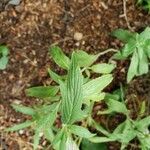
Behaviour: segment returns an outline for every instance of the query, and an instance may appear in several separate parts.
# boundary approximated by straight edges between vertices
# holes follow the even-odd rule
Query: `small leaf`
[[[75,51],[75,55],[77,59],[77,61],[80,67],[89,67],[90,66],[98,59],[99,55],[90,55],[85,52],[85,51],[80,50],[76,52]]]
[[[121,52],[119,51],[118,53],[114,54],[113,58],[116,59],[123,60],[127,58],[127,57],[133,53],[136,48],[136,42],[134,41],[130,41],[126,44],[125,45],[121,50]]]
[[[106,137],[93,137],[88,140],[91,141],[93,143],[101,143],[114,141],[116,140]]]
[[[65,132],[64,132],[61,138],[60,145],[59,146],[59,150],[67,150],[67,136]]]
[[[44,116],[39,120],[37,121],[37,125],[36,130],[40,130],[38,131],[45,129],[46,128],[50,128],[53,124],[57,116],[57,112],[59,107],[59,103],[56,108],[49,113]]]
[[[10,105],[14,108],[12,109],[15,109],[17,111],[27,115],[31,115],[31,116],[35,115],[36,111],[35,113],[35,110],[29,107],[24,106],[15,104]]]
[[[69,137],[67,139],[66,145],[66,149],[64,150],[79,150],[78,146],[77,145],[72,139],[73,138]]]
[[[143,47],[145,47],[143,49],[145,52],[148,58],[150,59],[150,40],[146,40]]]
[[[60,129],[54,138],[53,142],[52,140],[52,144],[55,148],[57,145],[57,144],[61,139],[64,133],[64,128]]]
[[[89,105],[91,100],[94,102],[98,102],[104,99],[105,97],[105,93],[103,92],[101,93],[97,93],[92,95],[88,97],[84,100],[84,103],[88,105],[88,103]]]
[[[81,126],[73,125],[72,124],[69,128],[71,132],[72,133],[79,136],[80,137],[85,138],[89,138],[94,136],[96,134],[93,134],[87,129]]]
[[[68,69],[70,64],[70,60],[63,52],[58,46],[52,46],[49,51],[50,51],[50,53],[52,57],[56,64],[63,68],[64,69]]]
[[[2,56],[7,56],[9,52],[9,48],[8,50],[7,46],[1,45],[0,48],[0,54],[2,54]]]
[[[15,131],[16,131],[30,126],[34,123],[30,121],[26,121],[26,122],[21,123],[17,125],[15,125],[12,127],[6,129],[6,131],[12,131],[10,132]]]
[[[53,80],[57,83],[58,83],[60,82],[58,81],[63,79],[63,77],[58,75],[50,69],[48,69],[48,72],[49,74],[52,79]]]
[[[46,87],[42,86],[40,86],[36,87],[29,88],[26,90],[26,94],[29,96],[33,97],[42,98],[54,97],[58,91],[59,89],[59,87],[57,86],[44,86]]]
[[[104,89],[104,88],[110,84],[113,79],[112,75],[110,74],[106,75],[104,75],[95,79],[94,79],[83,85],[83,98],[86,99],[92,95],[94,95],[98,93]]]
[[[138,75],[140,75],[148,73],[149,68],[148,64],[148,60],[146,54],[145,55],[143,48],[142,50],[142,46],[140,49],[139,47],[137,52],[138,52],[139,63],[138,70]]]
[[[141,33],[140,34],[140,38],[144,39],[147,40],[145,39],[150,39],[150,27],[148,27]]]
[[[146,103],[147,102],[143,101],[140,106],[140,110],[138,116],[141,117],[145,114],[146,108]]]
[[[50,111],[54,111],[58,106],[59,104],[60,103],[56,102],[48,105],[44,104],[44,105],[35,106],[35,109],[36,113],[42,114],[42,113],[46,114],[50,112]]]
[[[102,127],[102,126],[98,124],[94,121],[93,120],[93,125],[96,129],[102,133],[107,136],[109,135],[109,132]]]
[[[35,133],[33,139],[34,142],[33,143],[34,150],[36,150],[38,147],[40,140],[40,132],[39,131],[35,131]]]
[[[130,41],[135,39],[135,33],[132,33],[127,30],[119,29],[115,30],[110,34],[124,42],[126,42],[126,43]]]
[[[148,116],[142,119],[137,121],[136,123],[136,127],[141,130],[143,130],[147,128],[150,124],[150,116]]]
[[[93,143],[87,140],[88,139],[83,139],[81,145],[81,150],[107,150],[107,145],[104,143]]]
[[[8,57],[6,56],[2,56],[4,57],[0,58],[0,70],[4,70],[6,68],[8,61]]]
[[[47,128],[44,130],[44,134],[45,138],[51,142],[54,140],[54,134],[51,128]]]
[[[133,53],[132,59],[131,57],[131,62],[128,70],[127,77],[127,82],[129,83],[132,79],[137,73],[138,69],[138,55],[136,51]]]
[[[106,114],[114,112],[122,113],[126,115],[128,115],[128,111],[125,105],[126,104],[124,104],[121,102],[111,99],[107,100],[105,100],[108,106],[108,109],[105,111],[99,112],[99,114]]]
[[[114,131],[112,135],[110,135],[110,137],[116,139],[116,140],[121,142],[122,143],[123,143],[122,147],[126,147],[130,141],[136,137],[136,132],[133,127],[131,121],[127,119],[127,120],[120,124]]]
[[[107,74],[111,73],[115,67],[115,65],[113,64],[100,63],[102,64],[98,64],[94,65],[91,67],[92,71],[97,72],[95,73]]]

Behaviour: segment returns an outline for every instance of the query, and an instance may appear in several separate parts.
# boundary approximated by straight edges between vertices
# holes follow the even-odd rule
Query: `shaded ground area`
[[[119,41],[110,36],[111,31],[118,28],[123,28],[127,29],[127,23],[123,14],[123,4],[121,0],[69,0],[71,1],[63,0],[22,0],[18,6],[8,6],[6,1],[0,1],[0,44],[6,44],[10,50],[10,58],[8,66],[6,70],[0,72],[0,130],[7,126],[8,126],[26,119],[27,117],[14,112],[9,105],[13,102],[20,103],[30,106],[34,104],[37,100],[25,97],[25,89],[30,86],[43,85],[43,84],[48,85],[50,82],[47,72],[47,68],[51,67],[58,71],[52,63],[48,54],[48,49],[50,45],[56,43],[68,54],[74,49],[82,49],[90,53],[97,53],[109,48],[119,48],[121,44]],[[150,24],[150,16],[135,5],[135,0],[128,0],[126,8],[127,8],[127,17],[131,27],[136,31],[141,31],[142,29]],[[25,149],[32,149],[31,139],[30,135],[34,134],[30,131],[18,133],[13,133],[9,135],[1,135],[0,142],[4,147],[8,145],[10,150]],[[150,77],[149,75],[145,77],[145,82],[143,82],[143,78],[136,79],[131,86],[131,88],[141,99],[150,97],[149,88]],[[115,76],[115,80],[111,88],[112,89],[119,85],[119,80],[124,80],[125,75],[123,71],[126,63],[122,62],[119,62],[119,68],[114,75]],[[107,54],[106,56],[99,59],[99,61],[105,62],[113,54]],[[81,33],[82,37],[80,40],[74,37],[77,32]],[[44,146],[47,142],[43,141],[42,145]],[[3,137],[6,141],[1,142]],[[148,92],[144,92],[146,88]],[[12,139],[15,137],[16,140]]]

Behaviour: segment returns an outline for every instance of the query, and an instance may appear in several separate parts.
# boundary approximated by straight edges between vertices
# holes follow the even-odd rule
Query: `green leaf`
[[[80,137],[85,138],[89,138],[95,136],[95,134],[93,134],[87,129],[81,126],[73,125],[72,124],[69,128],[71,132],[72,133],[79,136]]]
[[[113,64],[100,63],[102,64],[97,64],[92,66],[90,69],[95,72],[98,73],[104,74],[108,74],[112,72],[115,67],[115,65]]]
[[[149,68],[148,64],[148,60],[146,54],[145,54],[143,49],[141,48],[143,47],[139,48],[137,52],[138,52],[139,63],[138,70],[138,75],[140,75],[148,73]]]
[[[52,46],[49,51],[50,51],[50,53],[52,57],[56,64],[64,69],[68,69],[67,70],[69,69],[70,60],[63,52],[58,46]]]
[[[50,69],[48,69],[48,72],[49,74],[52,79],[53,80],[57,83],[58,83],[60,82],[58,81],[63,79],[63,77],[58,75]]]
[[[36,150],[38,147],[40,140],[40,132],[38,131],[36,131],[34,135],[33,140],[34,141],[33,144],[34,150]]]
[[[88,105],[89,103],[90,105],[91,100],[94,102],[98,102],[104,99],[105,97],[105,93],[103,92],[101,93],[97,93],[90,96],[86,98],[83,102]]]
[[[144,118],[140,120],[139,120],[135,123],[136,127],[140,130],[145,130],[150,124],[150,116],[148,116]]]
[[[114,129],[113,134],[114,136],[118,134],[121,134],[123,131],[125,127],[126,123],[126,121],[125,121],[121,123],[115,128],[115,131]]]
[[[80,50],[76,52],[75,51],[75,55],[77,59],[77,61],[80,67],[88,67],[92,65],[98,58],[99,56],[99,54],[95,55],[90,55],[85,52],[85,51]]]
[[[72,123],[78,120],[80,116],[82,103],[82,90],[83,78],[80,71],[79,67],[78,67],[76,59],[74,53],[72,56],[71,63],[68,74],[67,80],[67,84],[65,84],[62,82],[60,82],[60,88],[62,96],[62,121],[67,124]]]
[[[67,150],[67,136],[65,132],[64,132],[61,139],[59,147],[59,150]]]
[[[150,27],[148,27],[141,33],[140,34],[140,38],[146,39],[150,39]]]
[[[135,39],[135,33],[132,33],[127,30],[119,29],[115,30],[110,34],[117,38],[126,43],[130,41]]]
[[[33,97],[42,98],[54,97],[58,91],[59,89],[59,87],[57,86],[44,86],[46,87],[42,86],[40,86],[36,87],[29,88],[26,90],[26,94],[29,96]]]
[[[122,55],[125,59],[126,58],[134,52],[136,48],[136,44],[135,41],[130,41],[123,47],[122,51]]]
[[[148,58],[150,59],[150,40],[146,40],[144,44],[143,49],[145,52]]]
[[[47,140],[51,142],[54,140],[54,134],[51,128],[46,128],[44,131],[44,135]]]
[[[77,145],[72,139],[71,137],[68,137],[66,143],[66,149],[64,150],[79,150],[78,146]]]
[[[112,135],[110,135],[110,137],[116,139],[116,140],[121,142],[122,143],[124,144],[122,145],[123,147],[127,146],[127,145],[130,141],[136,137],[136,133],[130,120],[127,119],[127,120],[120,124],[114,131]]]
[[[104,143],[93,143],[87,140],[88,139],[83,139],[81,145],[81,150],[107,150],[107,145]]]
[[[144,137],[138,137],[139,139],[142,150],[149,150],[150,148],[150,141],[149,143],[150,139],[150,134]]]
[[[5,69],[8,62],[8,57],[4,56],[1,58],[0,59],[0,70],[4,70]]]
[[[37,121],[37,125],[36,130],[40,130],[38,131],[43,130],[46,128],[50,128],[53,124],[57,116],[57,112],[59,107],[59,103],[56,108],[49,113],[44,116],[39,120]]]
[[[127,82],[129,83],[137,73],[138,69],[138,55],[136,50],[133,54],[132,59],[131,57],[131,62],[128,70],[127,77]]]
[[[95,136],[97,137],[93,137],[88,140],[91,141],[93,143],[101,143],[114,141],[116,140],[106,137],[99,137]]]
[[[110,84],[113,79],[112,75],[110,74],[106,75],[104,75],[95,79],[94,79],[83,85],[83,98],[86,99],[91,96],[96,94],[103,90],[104,88]]]
[[[100,125],[93,120],[93,126],[99,131],[105,135],[108,136],[110,133],[106,130]]]
[[[104,101],[107,103],[108,106],[108,109],[105,111],[99,112],[99,114],[108,114],[114,112],[122,113],[126,115],[128,115],[128,111],[124,103],[123,105],[123,102],[121,102],[111,99],[107,100]]]
[[[141,105],[140,106],[140,110],[138,116],[139,117],[141,117],[145,115],[146,109],[146,101],[142,101]]]
[[[136,48],[136,42],[134,41],[130,41],[126,44],[125,45],[121,50],[122,51],[120,51],[115,54],[114,54],[113,58],[115,59],[122,60],[126,59],[127,57],[133,53]]]
[[[10,105],[14,108],[12,109],[15,109],[17,111],[27,115],[31,115],[31,116],[35,115],[36,111],[35,113],[35,110],[29,107],[24,106],[15,104]]]
[[[6,46],[2,45],[0,47],[0,54],[2,54],[2,56],[7,56],[9,52],[9,50]]]
[[[58,143],[61,139],[64,133],[64,128],[60,129],[54,138],[53,142],[52,140],[52,144],[55,148],[56,147]]]
[[[40,132],[45,132],[45,128],[46,129],[52,128],[51,127],[53,124],[57,116],[57,110],[58,112],[59,103],[56,108],[51,112],[50,112],[47,114],[43,116],[41,117],[43,118],[38,119],[36,122],[35,132],[34,139],[34,149],[37,149],[39,143],[40,137]]]
[[[43,105],[35,106],[35,109],[36,113],[43,114],[43,113],[46,114],[50,112],[51,111],[53,111],[58,107],[59,103],[57,102],[47,105],[45,104]]]
[[[17,125],[15,125],[12,127],[6,129],[6,131],[12,131],[10,132],[20,130],[27,127],[31,126],[33,123],[32,121],[27,121],[22,123],[21,123]]]

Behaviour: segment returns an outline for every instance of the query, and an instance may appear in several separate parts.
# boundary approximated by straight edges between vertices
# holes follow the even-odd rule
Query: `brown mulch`
[[[71,1],[63,0],[22,0],[18,6],[13,6],[7,5],[7,1],[0,1],[0,44],[5,44],[10,48],[9,63],[6,70],[0,72],[0,133],[6,127],[18,122],[24,121],[27,117],[14,112],[9,105],[13,102],[20,103],[33,106],[36,101],[36,99],[27,98],[24,91],[27,87],[39,85],[48,85],[50,82],[47,72],[47,68],[51,67],[55,68],[49,57],[48,51],[49,45],[56,43],[68,54],[74,49],[82,49],[90,53],[97,53],[109,48],[119,48],[121,44],[119,41],[111,37],[110,32],[118,28],[123,28],[127,29],[127,24],[123,15],[123,4],[121,0],[69,0]],[[29,131],[23,131],[23,133],[12,133],[8,135],[0,135],[0,143],[9,150],[32,149],[31,139]],[[127,5],[127,14],[128,20],[132,28],[136,31],[140,31],[150,24],[150,15],[135,5],[135,0],[128,0]],[[145,89],[145,85],[149,87],[146,80],[150,81],[150,76],[145,77],[146,81],[143,83],[141,78],[131,85],[131,90],[134,89],[135,94],[144,95],[148,98],[147,94],[141,92],[138,87],[143,86],[140,88]],[[111,89],[116,89],[119,83],[118,75],[126,76],[122,71],[125,65],[121,62],[119,65],[120,69],[116,73],[116,82],[112,85]],[[99,59],[99,61],[107,61],[112,54],[108,54]],[[73,36],[78,32],[82,34],[82,39],[78,40]],[[19,140],[14,140],[15,138]]]

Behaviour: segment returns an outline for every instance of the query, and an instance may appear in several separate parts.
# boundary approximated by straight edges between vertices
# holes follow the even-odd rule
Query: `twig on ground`
[[[131,26],[128,19],[127,14],[127,7],[126,6],[127,0],[123,0],[123,15],[120,16],[122,17],[123,16],[125,18],[127,25],[128,29],[132,31],[134,31],[134,30]]]

